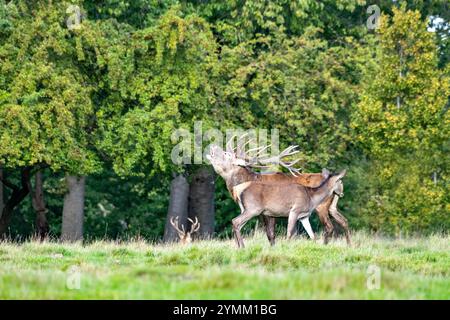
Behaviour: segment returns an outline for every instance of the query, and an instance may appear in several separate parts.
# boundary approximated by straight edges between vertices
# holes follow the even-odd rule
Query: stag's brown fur
[[[345,170],[341,173],[333,176],[329,176],[317,187],[312,188],[303,186],[294,182],[279,183],[256,181],[249,181],[233,186],[234,195],[237,199],[242,211],[240,215],[233,220],[233,230],[239,247],[243,247],[244,245],[240,231],[247,221],[254,217],[261,215],[273,217],[289,217],[287,234],[289,239],[293,234],[297,220],[301,219],[303,224],[308,219],[312,211],[325,199],[340,189],[340,180],[345,174]],[[308,233],[312,233],[308,222]]]
[[[237,202],[237,198],[233,188],[236,185],[248,181],[255,181],[272,183],[295,183],[307,187],[318,187],[324,179],[323,175],[320,173],[307,173],[294,176],[290,174],[278,173],[270,173],[258,174],[253,172],[248,168],[240,167],[230,181],[227,181],[227,187],[234,201]],[[337,210],[337,205],[338,195],[332,195],[328,197],[315,209],[321,222],[324,226],[325,230],[324,235],[324,241],[326,245],[328,243],[334,231],[334,228],[330,216],[334,218],[338,225],[344,230],[347,242],[350,246],[350,234],[347,219]],[[275,240],[275,218],[273,217],[263,216],[264,222],[268,239],[273,245]]]
[[[229,191],[233,199],[238,203],[236,195],[233,187],[241,183],[248,182],[261,182],[266,181],[269,183],[290,183],[298,179],[300,183],[307,183],[310,185],[319,184],[325,177],[321,174],[300,174],[294,170],[298,175],[297,177],[280,173],[274,174],[263,174],[253,172],[250,168],[254,162],[255,157],[248,161],[244,153],[235,152],[229,147],[227,142],[227,149],[226,153],[221,147],[213,144],[210,148],[210,154],[206,156],[211,162],[216,172],[224,178]],[[346,219],[337,211],[337,202],[338,198],[330,195],[329,199],[325,199],[315,210],[318,211],[320,220],[325,226],[325,243],[327,243],[333,231],[333,225],[330,219],[330,214],[345,229],[348,243],[350,242]],[[265,222],[267,235],[271,243],[274,244],[275,232],[274,233],[275,219],[266,217]],[[286,163],[279,160],[287,154],[285,149],[275,160],[274,163],[278,163],[287,168],[292,172],[292,163]],[[271,164],[272,160],[266,162]]]
[[[330,216],[333,217],[337,224],[344,230],[347,243],[350,245],[350,234],[347,219],[337,210],[337,202],[339,198],[337,195],[332,195],[328,197],[315,209],[321,222],[325,229],[324,236],[325,245],[329,241],[334,231],[334,228]],[[261,174],[261,181],[274,182],[293,182],[306,187],[318,187],[322,182],[324,178],[322,174],[318,173],[307,173],[294,176],[290,174],[278,173],[272,174]],[[275,222],[267,222],[271,223],[275,226]]]

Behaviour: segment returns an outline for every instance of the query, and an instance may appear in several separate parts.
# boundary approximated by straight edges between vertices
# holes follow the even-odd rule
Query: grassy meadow
[[[0,243],[0,299],[450,299],[450,236],[438,235],[420,238],[387,239],[356,232],[353,236],[353,247],[347,247],[344,240],[336,240],[327,246],[322,244],[322,239],[315,241],[301,238],[291,241],[279,238],[275,246],[271,248],[263,233],[246,238],[246,249],[237,250],[233,241],[203,241],[184,246],[154,244],[143,241],[119,242],[94,242],[82,245],[27,241],[23,243],[5,242]],[[371,270],[378,267],[380,272],[379,289],[369,289],[367,283],[373,275]]]

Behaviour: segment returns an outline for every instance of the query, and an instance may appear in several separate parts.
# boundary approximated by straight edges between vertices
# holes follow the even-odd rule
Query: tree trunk
[[[0,219],[0,237],[4,237],[6,233],[9,224],[14,210],[22,201],[28,194],[29,192],[30,176],[31,168],[28,167],[21,170],[21,187],[17,187],[12,185],[8,183],[12,190],[12,194],[4,205]]]
[[[49,228],[46,216],[47,211],[44,199],[43,179],[41,171],[37,171],[35,177],[35,188],[31,195],[32,197],[32,204],[34,209],[36,213],[36,233],[42,241],[48,234]]]
[[[200,229],[194,236],[198,238],[211,238],[214,233],[214,198],[215,184],[213,172],[209,168],[203,167],[193,174],[190,188],[189,203],[189,217],[194,220],[197,216],[200,223]]]
[[[170,223],[170,219],[173,217],[178,217],[179,227],[184,226],[186,229],[186,225],[188,213],[188,207],[189,185],[185,177],[180,174],[173,179],[171,183],[170,194],[169,206],[167,215],[165,228],[163,242],[174,242],[178,240],[178,235],[175,229]]]
[[[68,175],[66,177],[66,182],[68,190],[64,198],[63,214],[61,239],[64,241],[78,241],[83,239],[83,228],[84,210],[85,188],[85,177],[72,176]]]

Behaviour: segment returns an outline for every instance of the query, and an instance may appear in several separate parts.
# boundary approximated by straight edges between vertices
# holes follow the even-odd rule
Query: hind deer
[[[295,147],[289,147],[277,156],[268,158],[260,156],[262,150],[268,147],[257,148],[255,156],[249,156],[250,150],[246,153],[242,144],[242,136],[238,141],[236,152],[232,147],[230,142],[233,138],[228,141],[226,151],[215,145],[211,146],[210,153],[207,157],[211,162],[216,172],[224,178],[228,189],[234,201],[238,203],[238,199],[233,188],[238,184],[249,181],[256,181],[276,184],[283,183],[292,183],[312,188],[317,187],[322,183],[329,173],[325,170],[322,174],[318,173],[309,173],[303,174],[293,167],[296,161],[290,162],[284,162],[282,158],[296,153]],[[317,212],[320,220],[325,227],[325,234],[324,241],[327,244],[334,230],[330,216],[344,229],[347,242],[350,246],[350,238],[347,220],[337,209],[338,194],[343,195],[343,185],[341,181],[338,185],[337,194],[332,194],[324,199],[315,209]],[[250,169],[254,167],[266,167],[271,164],[279,164],[289,169],[292,174],[277,173],[265,174],[256,173]],[[271,244],[274,244],[275,238],[275,218],[264,214],[263,218],[265,223],[267,236]],[[308,219],[302,222],[306,230],[311,230]],[[314,237],[311,231],[310,236]]]
[[[241,208],[241,214],[232,220],[233,229],[238,247],[244,247],[244,243],[240,231],[247,221],[262,214],[272,217],[288,217],[287,239],[290,239],[294,233],[297,220],[300,220],[311,238],[315,238],[309,223],[309,218],[312,212],[323,200],[339,190],[339,185],[342,178],[345,174],[345,170],[340,173],[335,175],[329,175],[322,183],[319,187],[313,188],[307,187],[294,183],[287,183],[247,182],[242,183],[234,187],[235,193]]]

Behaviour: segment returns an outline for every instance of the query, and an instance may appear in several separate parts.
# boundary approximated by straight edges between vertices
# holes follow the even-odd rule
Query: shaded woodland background
[[[79,239],[144,237],[148,239],[162,239],[170,200],[172,204],[169,214],[200,216],[202,236],[227,236],[231,235],[230,220],[239,212],[222,182],[207,165],[174,165],[170,157],[174,143],[170,138],[175,129],[184,128],[193,133],[194,121],[203,121],[203,129],[256,128],[279,128],[281,147],[296,143],[301,149],[301,164],[305,172],[318,172],[324,167],[334,170],[348,168],[344,197],[339,204],[352,229],[363,229],[393,235],[448,231],[450,225],[449,176],[449,10],[447,1],[378,1],[350,0],[204,1],[110,0],[100,1],[0,0],[0,210],[0,234],[15,238],[25,238],[36,233],[72,240]],[[382,13],[378,30],[367,29],[367,6],[377,3]],[[67,9],[74,4],[80,6],[82,15],[79,27],[70,29],[66,22],[74,12]],[[173,237],[168,229],[166,239]]]

